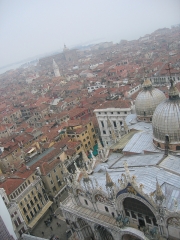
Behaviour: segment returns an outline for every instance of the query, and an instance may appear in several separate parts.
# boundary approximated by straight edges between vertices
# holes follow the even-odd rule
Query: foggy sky
[[[180,23],[180,0],[0,0],[0,67],[12,63],[31,57],[36,56],[40,54],[49,53],[53,51],[62,50],[64,43],[70,48],[79,44],[85,44],[96,40],[96,42],[107,41],[119,42],[122,39],[133,40],[152,32],[158,28],[171,27],[171,25]]]

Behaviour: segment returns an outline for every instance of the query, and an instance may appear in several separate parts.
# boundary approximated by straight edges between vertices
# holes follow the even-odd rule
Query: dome
[[[160,104],[159,105],[156,109],[153,115],[152,123],[153,131],[153,140],[155,145],[163,149],[165,149],[168,143],[168,148],[173,151],[175,151],[180,150],[180,102],[179,93],[176,87],[172,84],[169,90],[169,99],[166,100]]]
[[[143,89],[138,95],[135,102],[135,106],[137,117],[138,120],[142,121],[151,122],[152,120],[152,116],[156,108],[160,103],[166,99],[166,98],[163,92],[158,89],[152,87],[152,84],[150,80],[148,79],[144,80]]]

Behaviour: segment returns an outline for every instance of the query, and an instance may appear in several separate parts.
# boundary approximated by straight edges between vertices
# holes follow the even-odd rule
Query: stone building
[[[122,101],[116,100],[114,101],[110,101],[106,102],[96,109],[94,111],[98,122],[102,140],[104,146],[109,146],[113,144],[116,139],[120,139],[122,135],[126,134],[125,133],[124,122],[125,117],[132,112],[132,106],[130,101]]]
[[[98,240],[135,240],[162,239],[176,240],[180,239],[180,163],[179,150],[174,151],[169,147],[168,151],[162,147],[157,148],[154,144],[154,139],[157,138],[159,142],[161,137],[157,137],[154,132],[155,122],[160,126],[164,126],[162,120],[157,118],[151,123],[146,121],[142,122],[138,121],[136,113],[127,116],[125,121],[129,132],[133,133],[130,139],[126,137],[129,133],[125,135],[119,140],[119,144],[126,143],[121,153],[111,151],[112,147],[108,148],[99,147],[99,154],[96,158],[93,171],[90,173],[85,169],[79,169],[74,175],[65,170],[64,175],[69,193],[68,198],[61,203],[61,208],[67,223],[74,232],[74,239],[85,240],[91,239]],[[171,84],[169,95],[171,99],[163,101],[157,108],[162,108],[161,115],[164,108],[167,115],[167,119],[175,119],[171,116],[177,115],[179,98],[177,98],[177,89]],[[158,129],[160,135],[170,134],[171,128],[162,127]],[[166,108],[169,101],[173,101],[175,108],[171,108],[171,111],[167,112]],[[180,118],[175,118],[179,125]],[[155,110],[153,118],[157,115]],[[169,144],[171,140],[169,135]],[[174,129],[177,125],[175,124]]]

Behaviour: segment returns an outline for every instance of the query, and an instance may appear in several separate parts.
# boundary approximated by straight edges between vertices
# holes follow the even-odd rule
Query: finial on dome
[[[150,79],[146,78],[144,81],[143,86],[144,89],[151,88],[152,87],[152,83]]]
[[[171,100],[180,98],[179,97],[179,92],[177,88],[176,87],[175,85],[174,87],[174,82],[171,75],[171,71],[172,67],[171,69],[171,63],[168,63],[168,68],[166,69],[169,73],[170,77],[170,83],[171,85],[169,89],[169,99]]]

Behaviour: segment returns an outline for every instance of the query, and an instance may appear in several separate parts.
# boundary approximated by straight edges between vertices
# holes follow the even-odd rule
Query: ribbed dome
[[[153,115],[152,124],[153,130],[154,140],[159,141],[165,143],[166,138],[168,137],[168,140],[170,144],[176,143],[180,143],[180,99],[171,100],[167,99],[158,106],[155,111]]]
[[[178,90],[173,84],[172,78],[171,80],[171,85],[169,91],[169,99],[166,100],[159,105],[156,109],[154,113],[152,121],[153,133],[154,137],[153,138],[154,143],[158,145],[160,147],[164,149],[168,148],[173,151],[179,151],[180,149],[180,99]]]
[[[135,104],[136,111],[137,115],[137,118],[139,118],[139,120],[142,120],[142,117],[152,117],[153,114],[156,108],[160,103],[166,99],[166,98],[163,92],[158,89],[152,87],[150,80],[146,79],[143,85],[143,87],[144,89],[139,93],[136,99]]]

